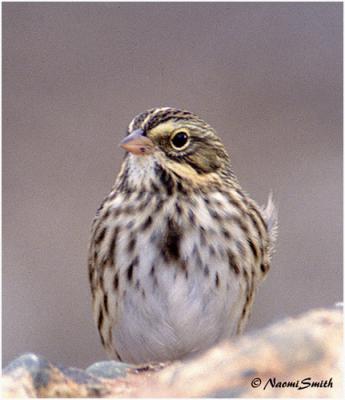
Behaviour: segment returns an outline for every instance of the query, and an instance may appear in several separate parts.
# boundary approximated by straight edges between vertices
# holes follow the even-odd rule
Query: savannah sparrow
[[[148,110],[135,117],[129,125],[128,133],[120,145],[127,151],[120,172],[110,193],[104,200],[97,212],[92,225],[88,264],[94,315],[102,343],[111,357],[125,362],[138,363],[179,359],[206,349],[223,339],[241,333],[246,323],[252,307],[256,289],[268,271],[276,227],[276,212],[270,197],[266,208],[262,209],[243,192],[231,168],[229,156],[213,128],[193,113],[166,107]]]

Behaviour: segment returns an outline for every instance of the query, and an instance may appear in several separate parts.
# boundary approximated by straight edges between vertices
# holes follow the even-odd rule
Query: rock
[[[96,362],[86,369],[86,372],[101,378],[114,379],[120,377],[124,377],[130,369],[134,369],[135,366],[128,364],[120,362],[114,361],[103,361],[99,362]]]
[[[269,327],[230,341],[222,343],[193,359],[157,365],[143,366],[134,366],[113,361],[95,363],[85,371],[75,368],[66,368],[52,364],[48,360],[33,354],[26,354],[13,361],[4,371],[2,379],[3,397],[212,397],[216,398],[247,397],[327,397],[342,398],[342,381],[341,360],[342,338],[342,309],[333,310],[313,310],[297,318],[290,318],[279,322]]]
[[[87,397],[91,396],[98,397],[103,394],[102,382],[80,369],[60,367],[52,364],[49,361],[42,357],[31,353],[27,353],[19,357],[7,366],[4,370],[5,386],[2,385],[2,397]]]

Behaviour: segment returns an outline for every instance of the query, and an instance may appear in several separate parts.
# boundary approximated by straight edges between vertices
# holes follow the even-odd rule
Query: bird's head
[[[138,115],[133,119],[128,128],[128,134],[119,145],[131,154],[130,157],[142,165],[152,159],[162,167],[176,176],[196,182],[201,181],[205,182],[209,179],[215,178],[225,180],[235,179],[231,171],[229,157],[221,141],[212,127],[193,113],[168,107],[149,110]]]

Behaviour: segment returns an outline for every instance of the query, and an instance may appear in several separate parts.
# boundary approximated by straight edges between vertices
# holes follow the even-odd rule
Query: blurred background
[[[257,329],[286,316],[295,315],[314,307],[329,307],[342,299],[342,3],[12,3],[3,3],[3,359],[3,365],[23,352],[32,351],[69,366],[85,367],[92,362],[106,358],[93,323],[86,263],[90,224],[98,206],[113,184],[123,156],[118,144],[134,114],[156,106],[174,106],[195,112],[212,125],[223,139],[232,157],[233,167],[243,187],[260,204],[265,203],[271,189],[279,209],[279,239],[270,274],[259,291],[248,330]]]

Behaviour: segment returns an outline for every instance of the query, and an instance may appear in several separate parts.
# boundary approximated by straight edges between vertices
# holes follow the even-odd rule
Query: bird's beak
[[[127,151],[132,153],[136,155],[147,155],[152,153],[154,149],[154,145],[151,139],[145,136],[144,135],[144,131],[141,129],[135,129],[131,134],[127,136],[120,142],[120,146]]]

